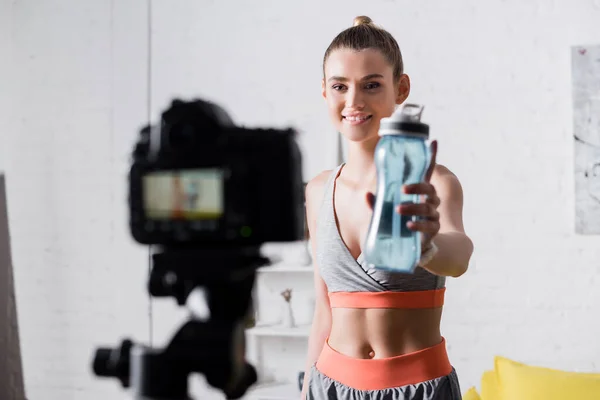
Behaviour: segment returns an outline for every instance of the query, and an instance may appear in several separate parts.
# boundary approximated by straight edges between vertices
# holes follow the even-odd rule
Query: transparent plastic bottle
[[[407,103],[403,108],[397,111],[390,118],[381,118],[379,134],[381,137],[375,149],[375,163],[377,171],[377,184],[373,212],[365,241],[364,258],[368,265],[378,269],[403,273],[413,273],[419,261],[421,253],[421,233],[407,229],[407,222],[411,220],[415,221],[420,217],[400,215],[396,210],[398,206],[404,203],[419,203],[419,195],[403,193],[403,185],[422,182],[431,162],[431,149],[429,139],[429,126],[420,121],[424,106]]]

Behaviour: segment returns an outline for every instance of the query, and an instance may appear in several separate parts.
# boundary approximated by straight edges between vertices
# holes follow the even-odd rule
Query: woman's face
[[[410,86],[408,76],[403,75],[398,82],[394,80],[392,67],[378,49],[367,49],[359,51],[348,49],[337,49],[330,54],[325,65],[325,77],[322,83],[322,93],[326,101],[330,117],[336,129],[351,141],[362,141],[377,137],[381,118],[390,116],[394,111],[397,104],[401,104],[408,97]]]

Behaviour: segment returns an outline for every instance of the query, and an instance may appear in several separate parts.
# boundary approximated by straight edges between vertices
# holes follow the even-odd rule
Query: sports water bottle
[[[376,147],[374,156],[377,173],[377,182],[373,212],[365,241],[364,252],[364,259],[369,266],[377,269],[403,273],[413,273],[419,261],[421,253],[421,232],[413,231],[407,228],[407,221],[415,221],[420,217],[400,215],[396,208],[403,203],[419,203],[419,195],[403,193],[403,185],[418,183],[423,181],[431,162],[431,149],[429,140],[429,126],[420,121],[424,106],[406,104],[401,110],[397,111],[390,117],[381,119],[379,133],[381,137]]]

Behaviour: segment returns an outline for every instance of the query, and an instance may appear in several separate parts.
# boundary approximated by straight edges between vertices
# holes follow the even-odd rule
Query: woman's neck
[[[375,180],[376,176],[376,168],[374,162],[374,151],[380,137],[375,137],[375,138],[360,142],[348,141],[348,157],[342,172],[348,180],[355,182],[356,185],[362,188],[367,188],[371,187]]]

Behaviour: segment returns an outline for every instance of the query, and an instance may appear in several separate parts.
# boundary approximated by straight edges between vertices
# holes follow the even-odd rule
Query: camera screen
[[[217,219],[223,214],[223,182],[222,171],[218,169],[196,169],[194,170],[162,171],[150,173],[143,177],[144,187],[144,207],[148,218],[155,219],[191,220],[206,219]]]

